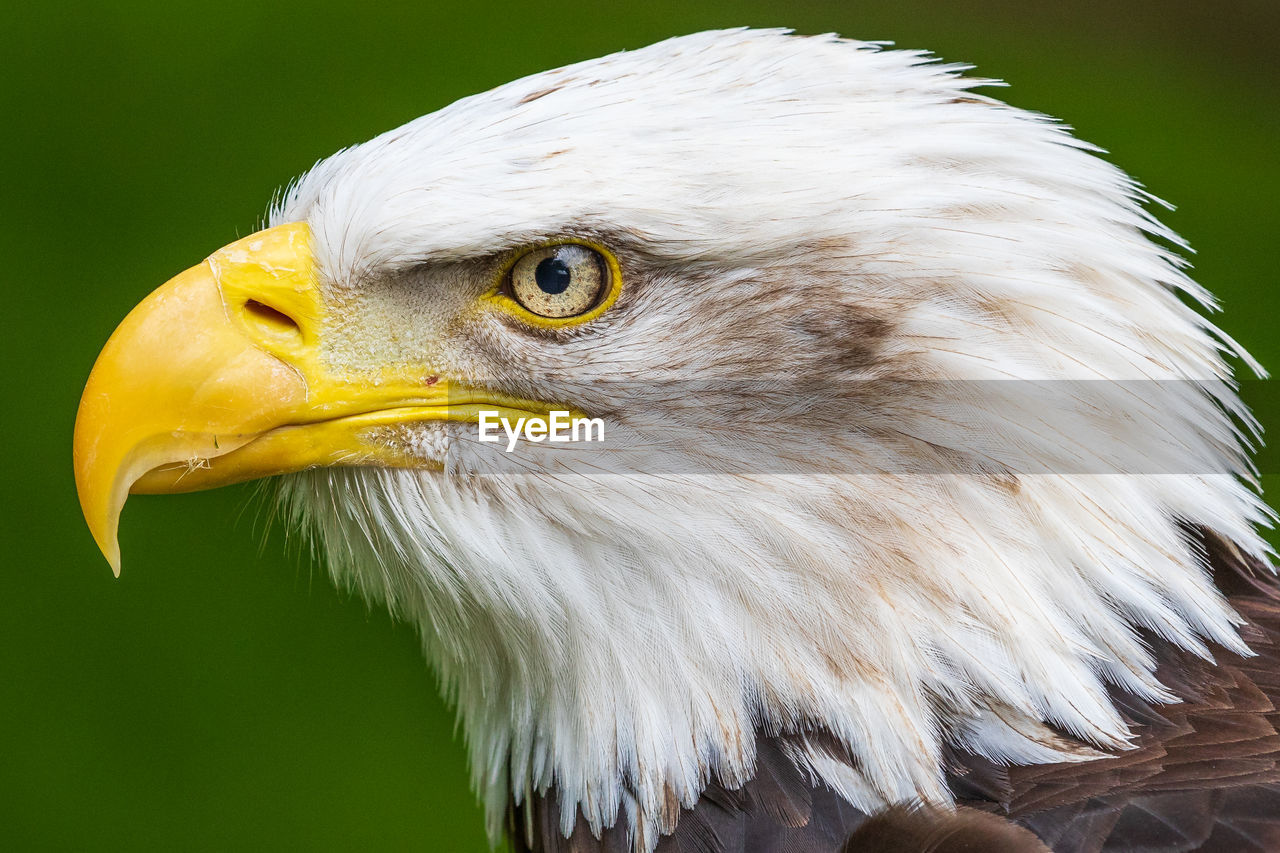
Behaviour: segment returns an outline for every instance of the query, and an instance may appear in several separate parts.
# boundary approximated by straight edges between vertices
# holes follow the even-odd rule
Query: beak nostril
[[[273,307],[254,299],[248,299],[243,306],[246,318],[250,324],[275,336],[301,337],[301,330],[297,322],[290,316]]]

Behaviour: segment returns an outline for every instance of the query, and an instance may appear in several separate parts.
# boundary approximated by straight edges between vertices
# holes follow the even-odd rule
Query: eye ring
[[[546,244],[527,249],[504,267],[496,295],[503,307],[534,325],[555,327],[585,322],[597,316],[610,306],[618,294],[621,277],[616,258],[602,246],[575,241]]]

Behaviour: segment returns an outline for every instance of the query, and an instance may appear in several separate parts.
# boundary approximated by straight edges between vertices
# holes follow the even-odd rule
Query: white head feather
[[[393,435],[445,470],[333,469],[288,477],[283,497],[315,534],[338,579],[414,621],[464,725],[478,787],[496,835],[508,801],[557,787],[567,832],[580,810],[594,829],[623,819],[646,851],[714,777],[731,786],[753,775],[754,732],[830,731],[855,761],[800,737],[793,759],[866,811],[897,801],[947,801],[940,761],[946,743],[1011,763],[1089,759],[1090,745],[1121,749],[1129,736],[1105,685],[1168,700],[1136,631],[1142,626],[1201,654],[1208,639],[1243,653],[1231,609],[1216,591],[1179,525],[1203,525],[1254,555],[1266,551],[1254,528],[1265,520],[1230,413],[1241,414],[1221,353],[1241,351],[1178,296],[1210,302],[1161,241],[1177,240],[1143,210],[1135,184],[1052,121],[972,93],[978,81],[921,54],[828,37],[739,30],[697,34],[526,78],[459,102],[321,163],[288,192],[273,221],[307,220],[332,305],[329,361],[353,371],[396,362],[423,364],[450,378],[545,400],[568,399],[634,437],[672,428],[721,440],[667,444],[677,462],[646,473],[594,475],[571,453],[535,457],[516,475],[462,423]],[[572,335],[533,335],[468,308],[485,284],[486,258],[562,236],[592,238],[616,250],[627,274],[623,297],[605,316]],[[1025,397],[955,415],[955,402],[887,392],[881,381],[1210,380],[1180,394],[1175,416],[1117,386],[1119,410],[1072,400],[1048,416]],[[744,407],[742,395],[692,407],[671,402],[677,382],[708,377],[825,384],[876,380],[806,410]],[[1158,441],[1190,451],[1162,473],[1106,473],[1080,457],[1085,434],[1121,451],[1155,455]],[[1044,466],[1031,474],[988,463],[975,448],[1006,446]],[[798,435],[817,436],[784,460],[778,450]],[[713,475],[718,454],[732,456],[740,471]],[[964,472],[931,468],[943,454]]]

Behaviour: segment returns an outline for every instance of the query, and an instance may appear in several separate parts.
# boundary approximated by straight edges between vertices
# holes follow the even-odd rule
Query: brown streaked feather
[[[1188,529],[1186,534],[1202,554],[1217,584],[1246,622],[1241,633],[1256,655],[1247,659],[1217,648],[1211,664],[1151,635],[1145,638],[1156,656],[1160,680],[1184,701],[1161,706],[1115,691],[1112,698],[1136,734],[1136,749],[1084,763],[1001,767],[976,756],[953,753],[947,759],[949,780],[960,807],[953,813],[897,808],[871,819],[823,786],[814,787],[786,756],[787,735],[758,737],[757,776],[737,791],[712,782],[694,808],[681,810],[673,833],[660,839],[656,853],[961,853],[1036,853],[1047,849],[1060,853],[1208,851],[1212,853],[1269,853],[1280,850],[1280,588],[1271,571],[1207,531]],[[515,853],[630,853],[630,842],[616,826],[595,839],[582,817],[568,839],[559,833],[559,808],[554,789],[510,811],[509,822]]]

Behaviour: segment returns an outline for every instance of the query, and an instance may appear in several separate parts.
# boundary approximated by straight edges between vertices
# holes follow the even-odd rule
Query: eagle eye
[[[537,316],[552,319],[563,319],[581,315],[600,305],[610,288],[610,266],[600,252],[590,247],[578,244],[564,244],[535,249],[520,257],[511,268],[508,277],[509,295],[523,308]]]

